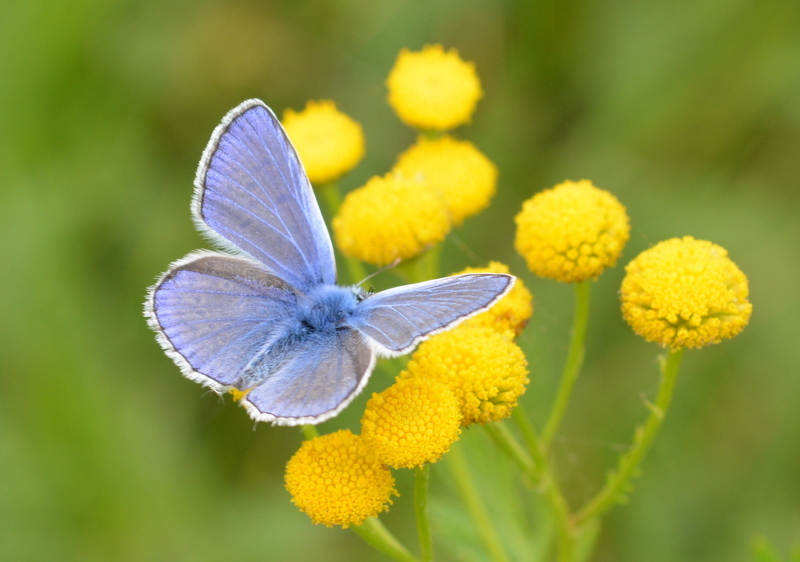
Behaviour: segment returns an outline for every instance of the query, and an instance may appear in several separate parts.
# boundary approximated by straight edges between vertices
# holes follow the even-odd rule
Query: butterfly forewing
[[[296,304],[296,295],[289,286],[250,260],[208,252],[190,256],[176,263],[155,286],[148,301],[147,312],[151,326],[159,335],[160,343],[180,367],[187,377],[212,387],[216,391],[235,383],[243,369],[267,344],[280,334],[285,319],[293,314]]]
[[[310,184],[295,151],[275,115],[260,100],[248,100],[232,110],[214,132],[198,169],[193,209],[197,220],[214,241],[239,249],[265,265],[268,270],[298,289],[305,291],[317,284],[335,284],[335,264],[331,242]]]
[[[407,353],[420,341],[439,331],[446,329],[479,312],[487,309],[510,290],[515,280],[513,276],[502,274],[476,274],[459,275],[390,289],[368,297],[360,304],[357,312],[350,321],[351,325],[365,334],[392,355]]]

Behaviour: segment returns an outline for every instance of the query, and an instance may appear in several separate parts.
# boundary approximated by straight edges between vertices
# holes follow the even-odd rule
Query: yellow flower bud
[[[308,101],[305,110],[298,112],[289,109],[285,111],[282,123],[300,158],[311,182],[318,185],[336,180],[356,166],[364,156],[364,136],[360,125],[351,118],[337,109],[334,102],[329,100]]]
[[[461,425],[466,426],[476,423],[485,423],[509,417],[519,398],[525,391],[528,380],[527,361],[523,352],[511,339],[488,327],[461,326],[437,335],[422,343],[412,357],[405,372],[400,374],[400,378],[420,378],[434,380],[448,385],[458,399],[461,407]]]
[[[348,430],[342,430],[316,438],[304,442],[287,464],[285,479],[286,487],[292,496],[292,501],[317,524],[347,526],[361,524],[365,519],[386,510],[392,502],[391,495],[398,495],[394,487],[394,479],[390,472],[376,456],[368,443]]]
[[[459,225],[467,218],[476,214],[487,207],[496,190],[498,172],[494,164],[468,141],[460,141],[447,135],[432,141],[421,136],[415,144],[400,155],[393,170],[406,177],[420,179],[442,195],[450,213],[451,219],[455,225]]]
[[[729,258],[726,250],[717,245],[687,236],[664,241],[643,252],[628,264],[621,289],[622,311],[625,319],[637,333],[646,339],[674,349],[703,347],[737,335],[748,323],[753,307],[748,300],[748,282],[746,276]]]
[[[409,259],[418,255],[445,238],[451,226],[446,207],[442,199],[424,184],[413,179],[403,178],[391,175],[373,177],[362,187],[353,191],[346,196],[332,224],[336,244],[343,254],[380,267],[392,263],[396,258]]]
[[[375,393],[368,402],[361,422],[363,438],[370,442],[376,454],[381,461],[394,468],[410,468],[437,461],[458,438],[460,431],[461,412],[458,401],[452,391],[444,384],[431,380],[418,378],[399,380],[380,394]]]
[[[482,90],[473,64],[462,60],[455,49],[446,52],[441,45],[428,45],[418,52],[412,52],[406,49],[401,51],[387,79],[388,101],[399,117],[407,125],[422,130],[448,130],[470,121],[478,100],[482,97]]]
[[[513,288],[499,301],[490,309],[465,321],[462,325],[467,326],[481,326],[490,327],[501,333],[508,333],[513,337],[520,335],[527,324],[533,313],[533,297],[530,291],[523,283],[521,279],[517,277]],[[467,268],[456,274],[471,273],[510,273],[508,266],[492,260],[486,268]]]
[[[577,182],[568,181],[540,193],[525,201],[521,212],[516,216],[517,230],[515,245],[517,250],[525,259],[530,270],[539,276],[566,282],[576,282],[597,278],[606,268],[614,266],[629,238],[630,225],[625,209],[613,195],[597,188],[587,179]]]

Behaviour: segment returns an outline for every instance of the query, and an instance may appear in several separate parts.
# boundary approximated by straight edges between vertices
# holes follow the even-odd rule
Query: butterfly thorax
[[[305,299],[299,303],[301,306],[299,319],[302,327],[312,332],[324,332],[334,330],[345,323],[355,310],[359,300],[358,295],[353,288],[330,285],[321,285],[307,294]]]

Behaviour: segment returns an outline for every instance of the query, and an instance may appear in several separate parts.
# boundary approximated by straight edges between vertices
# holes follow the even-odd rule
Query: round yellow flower
[[[364,136],[360,125],[351,118],[337,109],[335,103],[329,100],[308,101],[305,110],[298,112],[289,109],[285,111],[282,123],[300,158],[311,182],[315,184],[322,184],[336,180],[356,166],[364,155]]]
[[[387,86],[389,91],[388,102],[405,124],[421,130],[448,130],[470,121],[478,100],[482,97],[482,90],[473,63],[463,61],[456,50],[445,51],[441,45],[428,45],[418,52],[412,52],[406,49],[401,50],[387,80]]]
[[[388,509],[392,495],[397,495],[392,474],[375,455],[368,443],[348,430],[341,430],[334,433],[315,438],[304,442],[287,464],[285,479],[286,487],[292,496],[292,501],[317,524],[347,526],[360,524],[366,519]]]
[[[643,252],[628,264],[621,289],[622,311],[625,319],[637,333],[646,339],[674,349],[703,347],[737,335],[748,323],[753,307],[748,301],[748,282],[746,276],[728,257],[727,251],[718,245],[687,236],[664,241]]]
[[[407,259],[417,256],[430,247],[442,241],[450,230],[451,225],[445,204],[439,196],[420,181],[391,175],[373,177],[362,187],[353,191],[346,196],[332,224],[336,244],[345,255],[362,260],[376,266],[382,266],[392,263],[396,258]]]
[[[393,468],[410,468],[437,461],[460,435],[461,412],[458,400],[448,387],[436,381],[418,378],[399,380],[380,394],[375,393],[368,402],[361,422],[363,439],[369,441],[379,459]]]
[[[476,214],[487,207],[496,190],[498,172],[494,164],[468,141],[460,141],[446,135],[432,141],[421,136],[414,145],[399,156],[394,171],[411,178],[419,178],[442,194],[450,212],[453,223],[458,226],[468,217]]]
[[[460,326],[454,329],[437,335],[422,343],[414,354],[405,371],[398,378],[420,378],[438,381],[449,386],[459,400],[461,411],[461,425],[466,426],[476,423],[485,423],[509,417],[519,398],[525,392],[528,379],[527,361],[521,349],[507,337],[490,328],[484,327]]]
[[[613,195],[595,187],[588,179],[577,182],[568,181],[540,193],[525,201],[521,212],[516,216],[517,230],[515,244],[517,250],[525,259],[530,270],[539,276],[566,282],[577,282],[596,278],[608,267],[614,266],[629,238],[630,226],[625,209]]]
[[[527,324],[533,313],[533,297],[529,289],[525,286],[520,278],[516,278],[513,288],[499,301],[490,309],[467,320],[461,326],[483,326],[492,328],[501,333],[508,333],[513,337],[520,335]],[[510,273],[508,266],[499,262],[493,261],[486,268],[467,268],[455,274],[474,273]]]

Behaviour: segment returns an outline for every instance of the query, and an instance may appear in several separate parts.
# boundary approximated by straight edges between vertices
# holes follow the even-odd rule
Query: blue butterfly
[[[221,393],[235,389],[246,394],[241,401],[253,419],[285,425],[317,424],[338,414],[365,387],[378,356],[396,356],[408,353],[421,341],[489,308],[512,288],[515,277],[502,274],[466,274],[390,289],[373,295],[357,287],[337,286],[333,246],[309,181],[295,151],[277,118],[262,101],[251,99],[231,110],[212,134],[198,167],[191,211],[198,230],[229,253],[196,251],[173,263],[149,291],[144,312],[162,347],[188,378]]]

